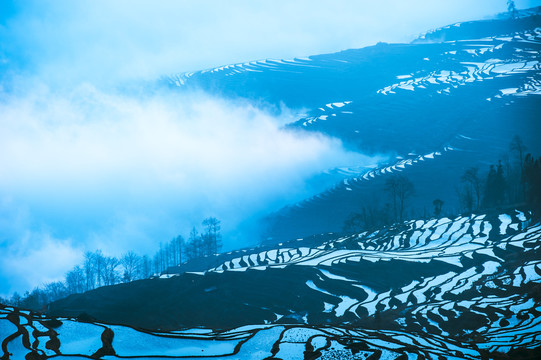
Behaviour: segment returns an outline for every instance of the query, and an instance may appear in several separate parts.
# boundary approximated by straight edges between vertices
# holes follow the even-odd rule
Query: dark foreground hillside
[[[61,325],[28,313],[16,314],[16,310],[6,307],[0,315],[4,341],[11,350],[23,354],[30,352],[53,355],[55,345],[61,354],[92,354],[112,340],[109,351],[121,356],[175,355],[182,356],[238,354],[232,358],[367,358],[398,359],[401,355],[420,359],[441,356],[445,358],[476,359],[496,352],[509,353],[510,358],[537,358],[541,344],[541,225],[532,222],[526,212],[514,211],[504,214],[413,221],[374,232],[336,238],[312,247],[302,247],[302,241],[291,242],[273,250],[249,251],[204,272],[180,274],[167,278],[147,280],[97,289],[84,294],[74,295],[51,304],[49,315],[60,317]],[[154,330],[139,330],[104,324],[121,324]]]

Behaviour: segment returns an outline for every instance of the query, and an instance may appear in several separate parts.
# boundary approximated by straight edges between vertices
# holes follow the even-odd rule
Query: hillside
[[[380,154],[389,159],[386,163],[374,164],[375,169],[352,164],[320,175],[337,181],[333,188],[297,204],[293,204],[267,217],[261,224],[266,229],[261,235],[273,243],[314,234],[341,231],[344,221],[350,213],[357,211],[377,194],[382,207],[387,200],[383,189],[385,180],[391,175],[400,172],[408,177],[419,190],[411,200],[410,209],[413,219],[431,212],[433,199],[443,199],[447,213],[456,214],[461,210],[456,191],[465,168],[478,167],[482,173],[488,173],[489,166],[511,157],[508,144],[516,134],[533,154],[541,153],[541,146],[537,138],[541,131],[538,112],[541,106],[540,83],[541,9],[535,8],[521,13],[518,19],[501,18],[456,24],[429,32],[410,44],[385,44],[292,60],[266,60],[220,67],[199,72],[177,75],[170,78],[173,91],[200,89],[234,99],[241,98],[268,103],[277,107],[281,104],[306,110],[306,114],[287,126],[300,131],[318,132],[338,138],[351,150],[369,154]]]
[[[497,216],[476,215],[465,217],[413,221],[378,231],[331,239],[313,247],[303,247],[302,239],[265,252],[255,249],[204,272],[188,273],[97,289],[84,294],[74,295],[51,304],[49,316],[80,317],[81,321],[96,321],[97,325],[77,323],[68,319],[40,339],[33,327],[46,331],[39,323],[40,318],[23,313],[22,327],[37,340],[35,349],[43,349],[43,341],[58,337],[60,354],[91,354],[106,343],[101,333],[110,329],[114,334],[113,347],[118,355],[152,355],[153,344],[161,343],[170,355],[194,354],[193,348],[225,357],[227,353],[237,353],[238,358],[249,358],[255,348],[266,356],[294,358],[307,354],[348,358],[356,354],[378,358],[405,356],[452,356],[456,358],[473,359],[490,352],[508,352],[515,348],[540,350],[541,262],[541,225],[531,222],[527,213],[515,211]],[[11,307],[2,311],[3,324],[16,322]],[[156,331],[135,331],[125,327],[99,324],[122,324]],[[24,351],[16,342],[9,346]]]

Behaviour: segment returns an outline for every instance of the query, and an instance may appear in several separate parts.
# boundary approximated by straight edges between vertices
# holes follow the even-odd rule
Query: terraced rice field
[[[273,299],[272,305],[262,303],[259,298],[232,293],[225,301],[245,304],[228,309],[237,317],[258,306],[263,311],[259,323],[226,329],[214,327],[182,328],[176,331],[151,331],[99,322],[85,323],[72,318],[62,318],[52,321],[46,317],[5,306],[0,313],[3,359],[23,359],[29,352],[42,358],[62,356],[91,356],[148,358],[152,357],[256,359],[351,358],[392,359],[413,358],[477,359],[496,352],[538,351],[541,345],[541,225],[530,220],[530,214],[515,211],[496,215],[477,215],[406,222],[395,227],[328,240],[315,247],[293,247],[301,238],[271,250],[250,250],[206,271],[189,274],[170,274],[159,281],[181,281],[188,276],[206,284],[200,291],[201,301],[214,291],[220,291],[220,278],[226,281],[228,274],[235,274],[239,287],[245,281],[268,281],[273,287],[288,286],[287,277],[298,277],[289,292],[304,294],[311,302],[300,303],[293,314],[288,300]],[[92,314],[92,307],[85,312]]]

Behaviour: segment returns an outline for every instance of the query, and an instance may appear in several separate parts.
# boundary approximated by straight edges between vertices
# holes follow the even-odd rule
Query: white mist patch
[[[17,5],[13,12],[0,13],[0,44],[7,44],[0,55],[0,60],[34,71],[47,81],[62,84],[83,81],[88,81],[112,84],[133,79],[152,79],[170,73],[191,71],[266,58],[292,58],[333,52],[375,44],[380,41],[393,43],[411,41],[421,32],[453,22],[473,20],[506,10],[505,1],[483,0],[448,0],[435,2],[426,0],[355,2],[348,0],[338,0],[331,2],[302,0],[293,2],[289,1],[257,2],[246,0],[223,1],[215,0],[164,0],[157,2],[135,0],[49,1],[27,0]]]
[[[0,186],[12,194],[30,199],[44,197],[50,200],[49,207],[60,201],[64,204],[89,201],[93,203],[101,197],[111,197],[129,202],[146,203],[160,203],[172,201],[171,197],[198,194],[215,204],[231,196],[253,202],[260,195],[268,193],[270,199],[281,193],[302,192],[303,180],[328,168],[368,160],[356,154],[346,152],[338,140],[314,134],[310,135],[284,130],[276,124],[285,122],[248,103],[236,104],[203,95],[183,96],[158,95],[147,98],[139,98],[101,93],[91,86],[83,86],[64,97],[51,94],[47,90],[22,98],[14,98],[1,105],[0,162],[3,170],[0,174]],[[296,191],[292,186],[300,186]]]
[[[284,109],[281,116],[274,116],[264,109],[248,103],[233,103],[203,94],[179,95],[162,93],[144,97],[103,92],[85,84],[68,93],[56,93],[40,86],[23,96],[6,95],[0,105],[0,200],[10,198],[1,212],[16,218],[16,209],[24,209],[25,221],[2,223],[2,232],[10,234],[7,247],[17,243],[24,232],[45,229],[55,238],[72,238],[75,245],[91,250],[99,246],[104,252],[117,255],[130,249],[151,253],[156,250],[158,243],[178,234],[187,235],[192,225],[199,226],[202,219],[212,215],[222,220],[225,248],[237,245],[226,234],[248,218],[260,215],[306,197],[321,189],[310,188],[305,181],[330,168],[346,165],[376,163],[381,160],[346,151],[339,140],[320,135],[286,130],[280,125],[290,121],[291,111]],[[29,249],[38,248],[41,239],[23,244]],[[18,254],[20,260],[27,265],[28,252]],[[245,241],[255,243],[259,239],[238,239]]]
[[[25,291],[52,281],[63,281],[65,273],[82,261],[82,251],[73,245],[69,239],[57,239],[46,233],[35,233],[30,231],[26,231],[18,236],[15,242],[2,249],[3,258],[0,262],[0,279],[4,285],[0,289],[0,295],[6,296],[10,295],[8,289],[15,291],[19,291],[21,295]]]

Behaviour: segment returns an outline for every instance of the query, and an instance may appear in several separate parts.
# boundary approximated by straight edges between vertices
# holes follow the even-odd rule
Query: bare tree
[[[158,254],[159,270],[160,274],[166,267],[166,255],[165,257],[166,251],[163,244],[160,241],[160,246]]]
[[[385,184],[385,188],[389,193],[392,199],[393,209],[395,220],[403,221],[406,204],[407,199],[414,195],[414,187],[410,180],[406,177],[402,175],[394,175],[387,179]]]
[[[140,268],[141,258],[131,250],[123,255],[120,260],[124,271],[122,280],[125,282],[130,282],[135,280],[139,278],[140,274]]]
[[[22,307],[40,311],[43,310],[48,302],[47,294],[43,290],[37,287],[30,292],[27,291],[21,299],[20,302],[20,306]]]
[[[94,257],[94,253],[87,251],[84,255],[84,265],[83,263],[86,284],[85,285],[85,290],[87,291],[91,290],[95,288],[96,279],[96,273]]]
[[[478,210],[480,207],[482,188],[482,184],[481,180],[478,175],[478,167],[473,167],[466,170],[462,176],[461,179],[462,182],[466,183],[468,189],[465,192],[464,196],[469,208],[471,213],[474,210]]]
[[[14,292],[11,298],[10,303],[11,305],[16,306],[21,306],[21,302],[22,298],[20,294],[18,292]]]
[[[437,217],[439,217],[441,213],[444,202],[440,199],[436,199],[433,201],[434,211],[434,215]]]
[[[526,188],[526,199],[530,206],[537,211],[541,211],[541,157],[536,159],[530,154],[525,155],[525,175],[524,179]]]
[[[205,231],[202,235],[203,246],[206,252],[206,255],[212,255],[218,253],[221,247],[221,235],[219,232],[221,228],[221,223],[217,218],[213,217],[208,217],[202,221],[202,225],[205,227]]]
[[[524,179],[525,174],[524,165],[524,159],[527,149],[522,140],[518,135],[515,135],[512,140],[509,146],[511,152],[517,156],[519,165],[520,173],[518,181],[520,182],[521,186],[521,193],[520,195],[523,199],[526,191]],[[511,171],[508,170],[508,174],[511,174]]]
[[[510,17],[514,19],[517,17],[517,11],[514,0],[507,0],[507,6],[508,12]]]
[[[524,159],[525,153],[527,149],[525,145],[523,143],[521,138],[517,135],[515,135],[512,140],[509,146],[509,149],[518,157],[521,174],[524,172]]]
[[[180,235],[177,236],[171,240],[174,256],[174,261],[175,265],[178,265],[182,263],[183,259],[184,242],[184,238]]]
[[[154,255],[152,263],[153,267],[153,272],[154,274],[158,274],[161,273],[162,269],[160,261],[161,251],[159,251]]]
[[[140,277],[144,279],[150,277],[150,276],[152,272],[151,260],[149,259],[148,255],[144,255],[141,259],[140,266]]]
[[[201,256],[201,238],[198,233],[198,232],[195,227],[193,227],[190,233],[190,234],[187,245],[186,246],[186,254],[188,258],[193,259]]]
[[[100,287],[104,284],[104,280],[106,276],[104,273],[105,263],[106,263],[106,259],[101,250],[97,249],[93,254],[93,257],[92,257],[94,265],[96,282],[96,287]]]
[[[67,290],[69,294],[78,293],[82,293],[85,289],[85,279],[84,270],[79,266],[75,266],[73,270],[69,271],[66,275],[65,280]]]
[[[161,273],[165,271],[169,266],[171,262],[170,251],[171,247],[169,243],[165,244],[160,242],[160,247],[158,251],[154,256],[153,260],[154,268],[154,273]]]
[[[503,165],[500,160],[497,166],[491,165],[490,170],[488,174],[484,191],[483,206],[487,208],[491,208],[500,206],[504,204],[507,191],[507,182],[504,175]]]
[[[110,285],[114,285],[118,279],[118,275],[116,269],[120,265],[120,261],[115,257],[103,257],[103,269],[101,273],[102,274],[103,282],[104,286]]]
[[[164,264],[166,269],[174,263],[173,256],[173,247],[171,242],[168,243],[164,245]]]
[[[47,284],[43,287],[43,291],[45,294],[47,303],[50,302],[55,301],[68,295],[68,292],[66,287],[64,283],[59,281],[55,281]]]
[[[362,198],[360,202],[360,212],[353,212],[349,214],[344,223],[343,228],[344,231],[353,233],[365,230],[373,230],[392,223],[393,211],[388,203],[381,205],[381,197],[374,193]]]

